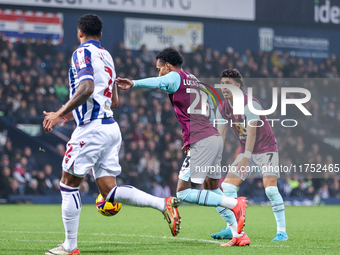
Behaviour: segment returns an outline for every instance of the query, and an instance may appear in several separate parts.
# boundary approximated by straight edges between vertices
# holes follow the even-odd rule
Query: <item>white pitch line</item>
[[[176,237],[160,236],[145,235],[127,234],[116,234],[96,233],[79,233],[79,235],[83,235],[106,236],[114,236],[131,237],[152,238],[167,239],[178,240],[191,241],[211,243],[221,244],[225,242],[221,241],[217,241],[202,239],[196,239]],[[274,245],[250,245],[251,247],[270,248],[295,248],[318,249],[331,249],[331,247],[306,247],[296,246]],[[39,234],[64,234],[64,232],[54,232],[32,231],[0,231],[0,233],[16,233]],[[129,244],[144,244],[146,243],[136,242],[129,242],[109,241],[77,241],[79,242],[83,242],[104,243],[108,243]],[[16,239],[16,241],[33,241],[50,242],[50,240],[20,240]],[[163,243],[156,243],[150,242],[153,244],[165,244]],[[7,241],[7,239],[0,239],[2,241]],[[60,240],[55,240],[55,243],[56,242],[60,242]],[[54,241],[54,240],[51,240],[51,242]]]

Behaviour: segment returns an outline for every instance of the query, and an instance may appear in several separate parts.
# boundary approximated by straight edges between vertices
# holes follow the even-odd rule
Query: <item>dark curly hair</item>
[[[79,19],[78,24],[78,28],[87,36],[91,36],[100,37],[101,31],[102,31],[103,23],[102,19],[98,16],[94,14],[85,14]]]
[[[224,78],[231,78],[238,83],[242,84],[241,85],[241,90],[243,87],[243,78],[239,71],[236,69],[224,69],[220,74],[220,79]]]
[[[157,54],[156,59],[162,61],[165,65],[165,63],[169,63],[175,67],[181,67],[181,66],[183,63],[183,58],[179,52],[175,49],[171,47],[170,47],[163,50]]]

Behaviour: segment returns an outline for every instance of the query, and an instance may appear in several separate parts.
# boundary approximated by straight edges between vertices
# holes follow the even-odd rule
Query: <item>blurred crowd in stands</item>
[[[284,128],[279,124],[273,128],[278,141],[280,162],[283,165],[311,163],[318,163],[324,165],[334,164],[333,157],[320,151],[318,142],[308,146],[303,136],[307,126],[318,127],[319,122],[328,128],[325,132],[339,135],[340,117],[340,86],[335,82],[339,79],[340,56],[331,55],[331,57],[315,63],[313,59],[294,58],[285,53],[279,55],[275,52],[252,52],[248,49],[243,53],[236,52],[229,46],[225,52],[220,52],[209,47],[200,47],[192,53],[184,53],[182,47],[178,48],[185,60],[183,68],[200,78],[217,78],[224,68],[237,68],[245,78],[333,78],[322,80],[320,85],[317,80],[305,82],[304,86],[315,95],[306,106],[313,116],[298,124],[300,128]],[[118,184],[129,184],[160,197],[165,197],[175,193],[178,176],[184,157],[182,146],[182,134],[166,92],[159,90],[135,89],[128,91],[119,91],[119,106],[114,110],[115,118],[119,123],[124,141],[120,152],[120,160],[122,172],[118,179]],[[0,34],[0,116],[13,123],[30,124],[41,124],[43,119],[43,111],[56,111],[68,98],[68,83],[69,61],[72,52],[61,52],[48,40],[44,41],[39,38],[33,42],[29,39],[24,42],[15,44],[8,42]],[[14,148],[9,137],[0,140],[0,198],[5,198],[10,194],[59,194],[60,166],[41,165],[32,154],[31,147]],[[340,197],[339,173],[316,178],[291,175],[279,180],[279,187],[284,197],[313,197],[317,195],[322,198]],[[142,46],[139,52],[126,50],[122,41],[111,51],[115,64],[117,76],[134,79],[157,76],[155,65],[155,52],[149,51],[146,46]],[[278,82],[268,79],[249,80],[248,83],[258,83],[254,88],[254,93],[266,109],[270,108],[272,88]],[[262,180],[259,176],[253,175],[240,187],[239,194],[251,197],[265,197]],[[228,129],[222,164],[227,165],[233,162],[238,145],[238,140],[232,131]],[[98,191],[93,177],[90,173],[84,179],[80,188],[82,195],[96,195]],[[75,127],[73,121],[64,127],[55,129],[69,137]],[[57,148],[62,156],[65,152],[65,145],[61,144]],[[282,86],[288,85],[282,80]]]

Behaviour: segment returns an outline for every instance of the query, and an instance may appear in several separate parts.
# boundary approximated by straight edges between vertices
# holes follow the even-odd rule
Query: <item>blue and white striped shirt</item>
[[[116,75],[112,58],[110,54],[105,49],[100,46],[100,42],[95,40],[89,40],[79,46],[72,56],[69,73],[70,99],[78,88],[81,82],[87,80],[92,80],[94,83],[94,91],[87,101],[72,111],[77,126],[89,123],[92,120],[113,117],[113,113],[111,109],[112,95],[112,91]]]

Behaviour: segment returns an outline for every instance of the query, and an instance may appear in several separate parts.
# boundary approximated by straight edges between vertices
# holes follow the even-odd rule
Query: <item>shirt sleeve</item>
[[[248,123],[250,124],[256,121],[260,120],[260,116],[253,113],[249,110],[248,103],[245,108],[245,116],[247,120]],[[253,105],[253,107],[257,110],[262,110],[262,109],[261,105],[257,102],[256,101],[252,101]]]
[[[79,81],[80,82],[86,80],[94,80],[93,73],[92,61],[91,57],[91,53],[88,49],[84,48],[79,48],[74,52],[73,56],[73,60],[76,68]]]
[[[155,88],[159,88],[165,91],[169,94],[172,94],[176,92],[180,86],[181,82],[181,78],[179,74],[176,72],[171,72],[163,76],[138,80],[134,80],[134,87],[150,88],[155,89]]]

